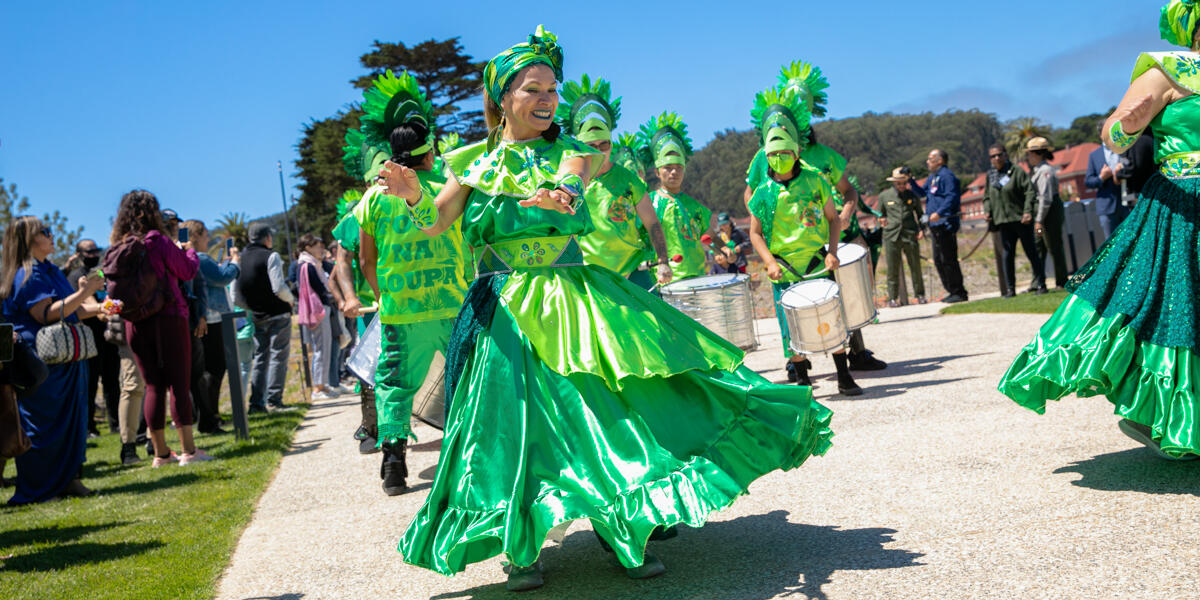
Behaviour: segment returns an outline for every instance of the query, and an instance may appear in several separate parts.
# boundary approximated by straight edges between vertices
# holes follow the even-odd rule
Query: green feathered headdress
[[[579,82],[565,82],[560,92],[561,101],[556,112],[556,119],[561,127],[571,136],[585,143],[597,141],[610,141],[620,115],[620,98],[611,99],[610,83],[602,79],[590,80],[589,75],[583,74]]]
[[[375,179],[383,165],[391,157],[390,145],[378,146],[368,143],[361,129],[349,129],[344,138],[346,144],[343,148],[343,167],[349,175],[357,180],[371,182]]]
[[[457,133],[448,133],[439,137],[437,144],[438,153],[442,155],[446,154],[462,146],[462,141],[460,137]]]
[[[692,145],[687,133],[686,125],[676,113],[664,112],[660,115],[652,118],[640,128],[637,139],[638,143],[637,150],[640,160],[647,165],[647,169],[660,167],[671,164],[686,165],[687,160],[693,153]]]
[[[370,88],[364,91],[364,100],[362,106],[364,114],[360,121],[362,132],[369,144],[390,149],[390,137],[393,130],[402,124],[421,125],[429,132],[428,143],[409,151],[409,155],[415,156],[423,154],[433,149],[435,119],[433,105],[425,98],[416,79],[406,71],[398,77],[388,70],[378,77]]]
[[[781,151],[791,151],[798,157],[808,142],[811,114],[805,102],[796,88],[788,86],[779,86],[756,94],[754,107],[751,111],[751,122],[760,135],[760,141],[766,153]]]
[[[335,223],[340,223],[345,216],[350,213],[362,198],[363,192],[356,189],[352,189],[345,192],[338,203]]]
[[[611,162],[622,166],[644,178],[645,174],[645,166],[637,157],[635,148],[637,147],[637,139],[635,135],[631,133],[626,133],[618,136],[612,143],[612,148],[610,154],[610,158]]]
[[[829,85],[820,68],[810,63],[798,60],[782,67],[779,77],[779,82],[782,87],[796,88],[812,115],[819,118],[825,116],[828,97],[825,91]]]

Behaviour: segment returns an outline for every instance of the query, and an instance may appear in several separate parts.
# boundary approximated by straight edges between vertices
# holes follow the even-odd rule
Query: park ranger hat
[[[1050,142],[1044,137],[1034,137],[1027,142],[1026,147],[1026,151],[1032,151],[1043,150],[1053,152],[1054,149]]]
[[[898,182],[907,181],[910,177],[910,171],[908,167],[902,167],[904,166],[893,169],[892,176],[887,178],[887,181],[894,182]]]

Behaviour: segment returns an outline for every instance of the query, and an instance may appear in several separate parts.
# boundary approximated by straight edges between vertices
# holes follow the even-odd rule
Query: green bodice
[[[654,191],[650,197],[666,238],[668,254],[672,258],[673,282],[706,274],[706,252],[700,240],[701,236],[708,230],[713,212],[693,198],[681,192],[672,197],[660,189]],[[674,257],[682,257],[682,262],[674,262]]]
[[[1155,161],[1164,164],[1164,172],[1194,170],[1196,166],[1196,157],[1192,157],[1183,164],[1174,164],[1169,158],[1180,153],[1200,152],[1200,126],[1200,96],[1193,95],[1167,105],[1151,122],[1155,138]],[[1195,94],[1200,93],[1200,54],[1192,52],[1156,52],[1139,55],[1132,78],[1136,79],[1151,68],[1158,68],[1178,85]]]
[[[462,230],[467,243],[477,249],[491,243],[516,239],[570,235],[582,236],[594,230],[586,202],[579,202],[574,215],[533,207],[521,207],[518,202],[533,195],[539,187],[554,187],[561,163],[578,156],[599,156],[593,149],[566,136],[561,136],[552,143],[541,138],[518,142],[503,142],[491,152],[487,152],[485,141],[456,150],[446,156],[447,172],[461,184],[472,188],[462,215]]]
[[[763,234],[772,253],[785,259],[795,269],[803,273],[817,250],[828,241],[828,225],[823,210],[825,203],[833,198],[832,189],[827,180],[819,171],[801,161],[799,174],[784,185],[769,178],[755,190],[749,205],[750,213],[761,222]],[[785,269],[783,281],[797,281],[796,277]]]

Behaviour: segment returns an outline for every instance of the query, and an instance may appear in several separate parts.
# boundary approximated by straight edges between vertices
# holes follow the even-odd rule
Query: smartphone
[[[13,325],[10,323],[0,323],[0,362],[11,362],[14,357]]]
[[[184,227],[180,227],[178,231],[178,242],[185,243],[189,241],[189,234],[188,229]]]
[[[225,248],[226,255],[230,254],[233,247],[234,239],[231,237],[226,239]]]

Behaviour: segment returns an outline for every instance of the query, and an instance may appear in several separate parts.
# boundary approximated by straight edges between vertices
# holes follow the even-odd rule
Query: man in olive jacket
[[[908,167],[898,167],[887,180],[892,183],[892,187],[882,192],[879,199],[879,209],[883,214],[881,224],[883,228],[884,248],[887,264],[888,306],[897,306],[900,283],[903,277],[902,256],[906,259],[912,280],[914,293],[921,304],[926,303],[924,282],[920,262],[918,241],[921,235],[920,219],[924,212],[920,201],[908,186],[910,173]]]
[[[988,149],[991,168],[988,172],[984,204],[987,221],[996,227],[1001,236],[1002,250],[1001,262],[1007,289],[1006,298],[1016,294],[1015,271],[1015,256],[1019,240],[1033,269],[1033,281],[1028,291],[1043,293],[1047,291],[1045,283],[1044,263],[1038,259],[1033,223],[1036,206],[1036,193],[1030,175],[1023,169],[1012,164],[1003,145],[997,144]]]

